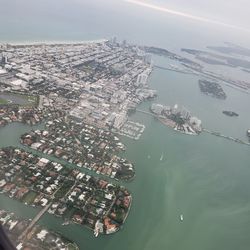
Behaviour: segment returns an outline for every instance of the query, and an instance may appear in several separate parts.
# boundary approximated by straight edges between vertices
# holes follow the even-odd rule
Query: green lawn
[[[39,99],[39,97],[37,96],[29,95],[25,94],[11,93],[15,96],[17,96],[22,98],[26,100],[27,100],[28,104],[24,106],[32,107],[30,106],[37,106]]]
[[[0,105],[3,104],[8,104],[8,101],[4,99],[0,98]]]
[[[25,204],[26,201],[29,205],[33,203],[33,202],[37,196],[38,194],[35,192],[31,191],[27,193],[22,200]]]
[[[38,105],[39,101],[39,96],[30,95],[21,93],[7,92],[2,93],[8,96],[11,96],[13,98],[15,97],[23,99],[25,102],[26,103],[22,105],[20,104],[21,107],[34,107]],[[19,103],[11,102],[11,103],[6,99],[8,98],[4,99],[3,97],[1,98],[0,99],[0,105],[7,104],[17,104]]]
[[[72,187],[74,183],[73,181],[65,181],[58,191],[56,192],[55,197],[56,199],[60,199],[65,196],[65,195]]]

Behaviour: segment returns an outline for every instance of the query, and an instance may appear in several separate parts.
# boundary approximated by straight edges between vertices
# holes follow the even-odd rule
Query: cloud
[[[164,12],[172,15],[179,16],[197,21],[213,24],[235,29],[241,30],[246,32],[250,32],[250,29],[222,22],[206,18],[194,15],[189,14],[184,12],[178,11],[164,7],[163,7],[153,4],[148,3],[144,1],[138,0],[123,0],[126,2],[140,6],[158,11]]]

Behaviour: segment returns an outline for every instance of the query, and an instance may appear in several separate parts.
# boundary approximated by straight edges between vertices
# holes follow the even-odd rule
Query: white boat
[[[160,158],[160,161],[164,160],[163,159],[163,152]]]
[[[100,228],[99,227],[99,220],[97,220],[96,224],[95,222],[94,236],[97,237],[98,237]]]
[[[99,234],[99,230],[97,229],[98,230],[94,230],[94,236],[97,237],[98,237]]]
[[[150,157],[152,156],[148,155],[148,159],[152,158]]]
[[[184,219],[183,215],[181,213],[180,218],[180,220],[183,221]]]
[[[66,221],[62,223],[62,226],[69,225],[70,223],[70,221]]]

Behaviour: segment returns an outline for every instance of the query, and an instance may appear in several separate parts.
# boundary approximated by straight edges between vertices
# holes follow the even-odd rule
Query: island
[[[30,126],[30,131],[20,136],[20,140],[22,148],[10,147],[0,149],[0,192],[8,197],[19,201],[29,206],[41,209],[23,231],[20,242],[25,246],[27,237],[35,230],[37,223],[47,212],[57,217],[61,217],[65,220],[63,224],[76,223],[92,230],[96,237],[100,234],[111,234],[116,232],[124,225],[132,204],[132,196],[130,191],[120,183],[133,181],[135,177],[135,168],[133,163],[119,154],[127,149],[118,136],[125,136],[134,140],[138,140],[146,128],[143,124],[129,120],[129,115],[143,101],[154,98],[157,94],[155,90],[149,88],[148,79],[153,69],[151,58],[146,51],[133,44],[121,43],[114,40],[104,40],[95,42],[36,44],[0,44],[0,127],[7,126],[12,123],[22,123]]]
[[[167,126],[172,128],[177,131],[190,135],[197,135],[201,133],[202,129],[201,122],[198,118],[191,116],[189,111],[188,110],[184,108],[179,108],[178,105],[173,106],[175,107],[166,106],[159,104],[152,104],[150,110],[155,116],[160,121]]]
[[[27,227],[30,223],[30,221],[25,219],[19,218],[13,213],[8,212],[4,210],[0,210],[0,221],[7,235],[13,244],[17,246],[17,249],[50,249],[59,250],[63,249],[68,250],[79,250],[79,247],[75,243],[63,236],[59,233],[51,231],[46,228],[39,225],[36,225],[26,239],[24,241],[22,238],[23,233]]]
[[[205,63],[207,64],[218,65],[222,65],[230,67],[240,67],[244,69],[249,69],[250,67],[250,61],[243,58],[249,56],[249,49],[246,49],[238,47],[239,48],[233,47],[225,47],[208,46],[207,48],[212,50],[215,51],[220,52],[220,54],[202,50],[191,49],[187,49],[183,48],[182,51],[192,55],[195,56],[195,59]],[[225,54],[227,55],[221,55],[223,54],[221,53]]]
[[[80,168],[84,168],[117,180],[131,181],[135,175],[134,167],[132,163],[127,160],[114,154],[125,150],[125,146],[119,139],[119,138],[109,131],[106,131],[102,129],[98,129],[93,126],[83,123],[78,122],[69,117],[66,118],[63,117],[55,119],[49,119],[45,124],[46,130],[38,130],[32,131],[21,136],[21,143],[26,146],[49,155],[53,155],[59,159],[63,159],[70,164],[74,164]]]
[[[224,56],[206,51],[199,50],[193,49],[187,49],[181,48],[181,55],[169,51],[168,49],[149,46],[144,46],[140,47],[147,52],[159,56],[163,56],[173,61],[166,66],[154,65],[154,67],[159,69],[175,71],[187,74],[192,74],[200,76],[222,82],[237,90],[249,93],[250,87],[250,82],[245,81],[241,79],[236,79],[227,75],[225,75],[207,67],[207,64],[228,66],[232,68],[241,68],[242,71],[249,73],[250,64],[250,60],[244,60],[242,56],[243,55],[247,56],[249,53],[249,49],[247,49],[230,44],[228,45],[234,48],[230,48],[229,52],[233,52],[234,56],[232,57]],[[188,58],[181,56],[185,53],[189,53],[189,57]],[[222,47],[222,49],[226,48],[225,53],[229,49],[226,47]],[[177,64],[171,64],[176,60]],[[238,54],[237,58],[233,57],[236,55],[234,54]],[[212,47],[208,47],[209,49],[213,49]],[[216,51],[217,49],[215,46],[214,48]]]
[[[226,94],[221,86],[217,83],[213,81],[205,80],[199,80],[199,83],[200,91],[206,95],[208,95],[214,97],[218,99],[226,99]]]
[[[9,147],[0,149],[0,182],[1,192],[7,196],[34,207],[42,207],[42,209],[28,226],[20,237],[23,238],[27,237],[35,222],[47,212],[59,217],[63,217],[66,221],[73,222],[86,227],[94,231],[96,236],[100,233],[105,234],[110,234],[118,231],[125,221],[129,212],[132,200],[132,197],[128,190],[124,187],[90,175],[82,172],[78,169],[61,164],[44,157],[40,157],[32,153],[18,148]]]
[[[235,112],[231,111],[222,111],[222,113],[228,116],[232,117],[236,116],[234,117],[238,117],[240,115]]]

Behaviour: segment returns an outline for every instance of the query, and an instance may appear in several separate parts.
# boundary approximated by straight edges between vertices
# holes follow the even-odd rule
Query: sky
[[[250,5],[250,0],[211,0],[207,1],[203,0],[123,0],[126,2],[139,5],[146,7],[150,7],[156,11],[165,11],[168,15],[175,14],[181,17],[192,18],[198,21],[210,21],[211,23],[218,24],[227,25],[233,27],[237,27],[244,30],[250,29],[250,17],[249,13]]]
[[[0,41],[13,41],[72,40],[77,40],[109,38],[113,36],[117,36],[121,39],[126,39],[136,43],[141,43],[154,44],[159,46],[168,45],[174,45],[182,41],[186,43],[188,42],[200,41],[204,44],[211,44],[212,36],[214,42],[219,41],[228,41],[242,44],[242,46],[248,46],[250,43],[250,15],[247,14],[250,7],[250,0],[157,0],[0,0]],[[140,5],[134,1],[139,1]],[[145,3],[151,6],[145,6]]]
[[[9,14],[9,16],[14,15],[18,16],[22,14],[25,15],[32,15],[32,13],[40,12],[44,11],[45,16],[51,12],[56,16],[64,15],[64,13],[70,12],[74,14],[81,10],[81,6],[84,8],[90,8],[94,6],[100,9],[107,5],[113,11],[112,7],[117,8],[136,3],[148,4],[159,8],[163,8],[172,11],[172,13],[164,13],[167,15],[173,15],[173,11],[184,14],[188,16],[198,17],[196,21],[209,20],[213,21],[215,25],[221,23],[227,24],[232,26],[236,26],[241,28],[250,29],[250,17],[249,13],[250,7],[250,0],[49,0],[51,1],[45,0],[0,0],[0,14],[5,15]],[[45,10],[45,6],[49,6],[47,10]],[[142,10],[146,8],[141,5]],[[74,17],[69,17],[69,19]]]

